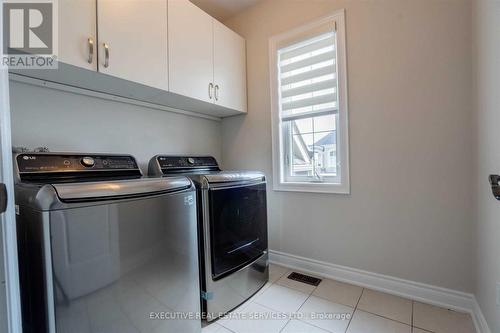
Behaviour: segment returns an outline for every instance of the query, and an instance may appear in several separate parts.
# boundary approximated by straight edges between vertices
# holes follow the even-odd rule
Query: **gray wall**
[[[489,174],[500,174],[500,32],[500,0],[477,0],[475,8],[476,55],[477,84],[476,91],[478,92],[476,101],[477,113],[477,174],[475,179],[477,188],[477,265],[476,296],[492,332],[500,332],[500,308],[496,303],[496,284],[500,284],[500,202],[493,198],[487,178]]]
[[[467,0],[444,0],[302,1],[274,0],[262,2],[226,22],[231,27],[247,39],[248,115],[224,119],[222,126],[223,159],[226,168],[252,168],[264,170],[271,178],[271,125],[268,66],[268,40],[270,36],[280,33],[340,8],[346,8],[352,195],[336,195],[269,191],[270,249],[328,262],[469,292],[473,290],[473,277],[472,170],[472,91],[471,2]]]
[[[102,152],[113,153],[129,153],[134,155],[147,173],[147,163],[153,155],[161,153],[186,154],[211,154],[221,159],[221,127],[220,122],[198,118],[111,101],[24,84],[10,81],[13,145],[31,147],[47,146],[53,151]]]

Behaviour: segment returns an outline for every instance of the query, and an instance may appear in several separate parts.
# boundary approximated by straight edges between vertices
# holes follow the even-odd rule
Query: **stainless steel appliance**
[[[149,176],[186,175],[192,179],[197,189],[200,265],[201,297],[202,310],[208,321],[212,320],[233,309],[253,295],[267,282],[269,277],[268,258],[266,191],[266,179],[264,173],[248,171],[221,171],[214,157],[164,156],[160,155],[152,158],[149,164]]]
[[[192,314],[199,313],[199,282],[195,188],[187,177],[143,178],[134,157],[126,155],[89,155],[58,153],[27,153],[15,156],[17,221],[18,227],[18,244],[24,332],[55,332],[59,333],[92,332],[118,333],[127,332],[201,332],[200,318],[178,316],[177,313]]]

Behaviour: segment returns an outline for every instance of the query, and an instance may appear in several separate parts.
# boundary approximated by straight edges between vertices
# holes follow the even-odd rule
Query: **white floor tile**
[[[107,327],[111,327],[117,323],[121,323],[128,322],[128,319],[123,312],[122,312],[118,303],[106,300],[108,301],[101,303],[96,303],[88,307],[88,315],[92,329],[95,330],[96,328]]]
[[[280,312],[289,313],[297,311],[308,297],[308,295],[293,289],[282,286],[275,284],[273,284],[266,290],[256,298],[255,297],[255,302],[262,305],[272,309]]]
[[[78,313],[73,313],[69,315],[65,316],[59,316],[59,317],[56,323],[57,327],[57,332],[64,333],[91,333],[91,328],[89,319],[86,312],[82,312]]]
[[[281,332],[282,333],[329,333],[329,332],[317,327],[298,320],[292,320],[288,322],[288,323],[285,327]]]
[[[255,300],[258,297],[272,285],[272,283],[271,282],[267,282],[261,289],[250,298],[247,301],[247,302],[251,302]]]
[[[411,325],[412,309],[412,301],[407,299],[368,289],[364,289],[362,296],[358,304],[358,309],[378,315],[407,324]]]
[[[411,326],[404,324],[362,311],[356,310],[353,317],[348,329],[347,333],[411,333]]]
[[[313,295],[326,299],[333,302],[349,306],[354,307],[356,306],[364,288],[345,283],[328,279],[323,279],[319,286],[314,290]]]
[[[242,311],[238,310],[234,312],[228,317],[220,319],[217,323],[236,333],[279,333],[289,320],[278,312],[269,309],[261,305],[255,303],[251,303]]]
[[[111,323],[107,323],[103,326],[97,328],[93,330],[93,333],[141,333],[135,327],[125,320],[121,321],[116,321]]]
[[[413,330],[412,333],[432,333],[432,332],[424,330],[414,327],[413,326]]]
[[[162,320],[160,324],[151,331],[141,331],[141,333],[156,333],[177,332],[200,332],[201,328],[201,324],[199,320],[190,320],[178,319],[176,320]],[[217,333],[222,333],[221,331]]]
[[[467,314],[446,309],[418,302],[415,301],[413,309],[413,326],[438,333],[475,333],[473,322],[471,316]]]
[[[331,302],[324,299],[313,296],[310,296],[308,299],[300,309],[299,312],[301,316],[301,320],[313,325],[334,333],[344,333],[349,323],[349,320],[354,310],[353,308],[343,305]],[[329,318],[318,318],[319,315],[326,315],[332,316]],[[311,316],[317,316],[315,318]]]
[[[273,283],[283,276],[289,269],[275,264],[270,264],[269,267],[269,282]]]
[[[202,333],[232,333],[228,329],[217,323],[212,323],[202,328]]]
[[[293,272],[299,272],[297,271],[291,270],[287,272],[281,277],[281,278],[276,281],[277,284],[291,288],[307,294],[310,294],[315,290],[316,286],[311,285],[301,282],[289,279],[288,278],[289,275]],[[303,273],[303,274],[310,275],[310,274]]]

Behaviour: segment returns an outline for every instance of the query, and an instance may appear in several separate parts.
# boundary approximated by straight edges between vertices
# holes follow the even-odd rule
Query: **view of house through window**
[[[289,155],[291,158],[290,162],[291,166],[288,170],[290,171],[290,177],[299,176],[304,176],[314,178],[320,180],[326,177],[336,177],[338,172],[337,169],[337,153],[336,144],[337,140],[336,123],[336,115],[325,115],[317,117],[307,118],[292,121],[292,136]]]
[[[336,55],[335,31],[329,31],[282,48],[278,50],[280,116],[282,129],[284,176],[285,181],[337,182],[340,171],[338,167],[339,159],[337,153],[338,91]]]

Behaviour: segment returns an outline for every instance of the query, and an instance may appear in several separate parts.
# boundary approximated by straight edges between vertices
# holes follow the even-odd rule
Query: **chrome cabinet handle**
[[[88,57],[88,62],[90,65],[93,61],[94,51],[94,41],[92,37],[91,37],[89,38],[88,39],[88,48],[89,52]]]
[[[104,50],[105,52],[105,56],[104,67],[107,68],[109,67],[109,45],[107,43],[103,43]]]
[[[215,92],[214,97],[215,95],[215,100],[218,101],[219,97],[219,85],[215,85]]]
[[[212,92],[214,87],[213,83],[209,83],[208,90],[208,94],[210,99],[212,99],[213,95]]]

